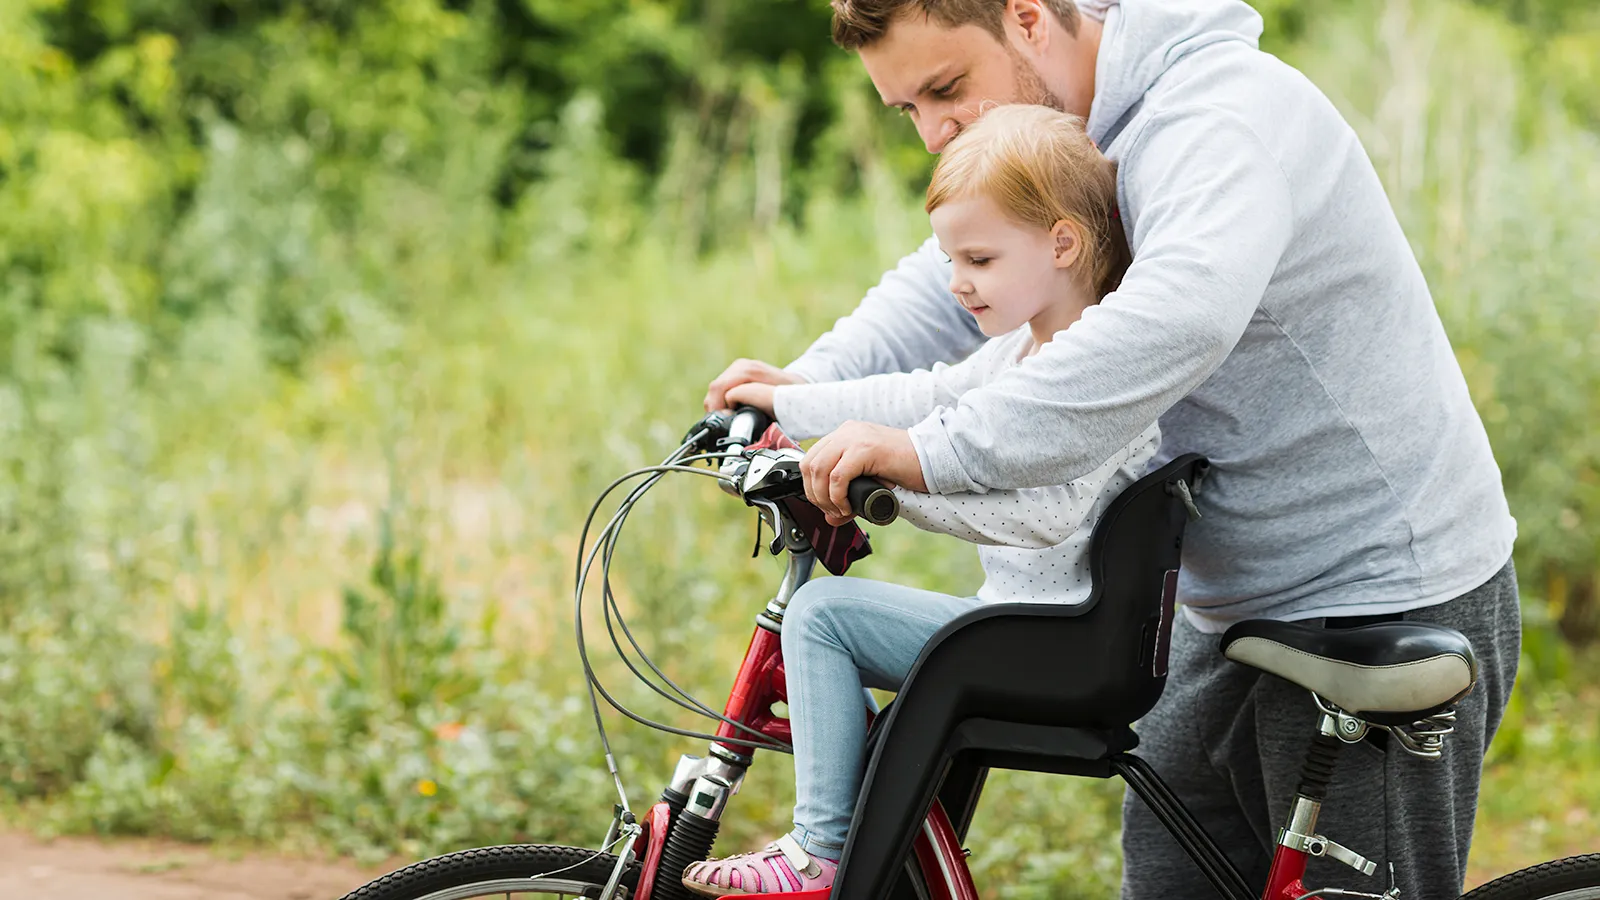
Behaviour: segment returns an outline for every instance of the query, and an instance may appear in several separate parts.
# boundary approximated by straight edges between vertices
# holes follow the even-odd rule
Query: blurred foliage
[[[0,797],[41,827],[276,841],[378,855],[522,839],[593,842],[610,801],[570,645],[570,557],[587,502],[618,472],[659,458],[693,417],[705,380],[736,355],[786,360],[858,300],[862,289],[928,229],[916,199],[931,159],[877,99],[853,59],[828,45],[824,0],[187,0],[0,0],[0,506]],[[1269,48],[1307,71],[1358,128],[1417,251],[1495,447],[1521,533],[1517,553],[1530,625],[1523,683],[1490,772],[1509,781],[1592,768],[1596,728],[1582,645],[1600,632],[1600,262],[1599,20],[1589,1],[1261,0]],[[618,576],[624,602],[676,678],[715,699],[775,576],[770,561],[748,562],[748,514],[700,485],[664,485],[633,521]],[[998,776],[978,826],[976,872],[1006,895],[1099,896],[1116,884],[1114,789],[1107,784]],[[972,588],[973,557],[925,535],[887,530],[863,574],[944,590]],[[790,802],[786,760],[763,757],[724,833],[729,845],[771,836]],[[613,735],[633,787],[653,790],[684,743],[630,728]],[[1525,816],[1528,807],[1485,804],[1486,815]]]

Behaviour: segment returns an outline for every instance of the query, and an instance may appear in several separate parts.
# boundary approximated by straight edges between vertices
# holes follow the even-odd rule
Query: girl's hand
[[[824,512],[829,523],[837,526],[848,522],[854,515],[848,500],[848,486],[855,477],[870,475],[893,486],[902,486],[917,492],[927,492],[920,461],[907,431],[864,422],[850,421],[819,440],[800,462],[807,499]]]
[[[709,384],[703,403],[706,411],[712,412],[730,408],[734,405],[727,397],[727,392],[737,386],[752,383],[770,385],[798,384],[804,383],[804,379],[764,362],[747,359],[738,359]],[[770,402],[766,412],[771,413]]]
[[[751,382],[732,387],[725,392],[725,403],[728,408],[736,408],[742,404],[760,409],[770,417],[775,417],[774,405],[775,385]]]

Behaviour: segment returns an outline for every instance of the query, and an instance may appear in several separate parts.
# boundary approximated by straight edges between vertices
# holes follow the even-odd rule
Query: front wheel
[[[1466,894],[1461,900],[1600,900],[1600,854],[1589,854],[1539,864],[1501,877]]]
[[[466,900],[486,897],[519,898],[527,896],[599,897],[615,866],[616,856],[580,848],[548,845],[508,845],[465,850],[415,863],[378,879],[346,895],[342,900]],[[624,870],[621,882],[630,896],[638,883],[639,863],[633,862]]]

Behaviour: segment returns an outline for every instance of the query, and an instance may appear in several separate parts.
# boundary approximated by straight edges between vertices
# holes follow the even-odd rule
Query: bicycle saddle
[[[1220,645],[1226,658],[1266,671],[1312,691],[1344,711],[1378,725],[1407,725],[1450,707],[1470,690],[1476,678],[1476,661],[1466,636],[1453,629],[1428,623],[1388,622],[1345,629],[1325,629],[1292,622],[1256,619],[1237,622],[1225,632]]]

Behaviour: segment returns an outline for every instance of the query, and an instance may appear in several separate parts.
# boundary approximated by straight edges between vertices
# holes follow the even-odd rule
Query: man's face
[[[1005,18],[1006,40],[1001,40],[975,24],[949,28],[916,13],[894,20],[884,36],[857,52],[885,105],[900,108],[911,118],[929,152],[939,153],[949,140],[991,106],[1018,103],[1040,104],[1087,118],[1093,97],[1094,46],[1089,46],[1082,27],[1078,36],[1068,34],[1053,15],[1032,3],[1009,3]],[[1052,82],[1041,75],[1040,62],[1050,62]]]

